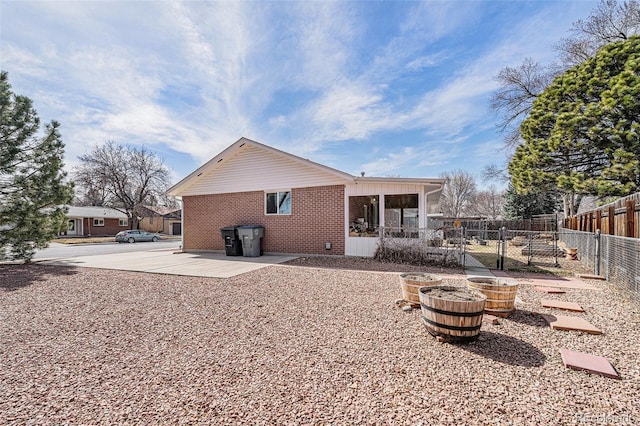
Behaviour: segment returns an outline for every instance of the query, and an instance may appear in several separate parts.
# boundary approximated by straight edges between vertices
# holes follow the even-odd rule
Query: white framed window
[[[282,191],[265,192],[265,215],[287,215],[291,214],[291,190]]]
[[[99,227],[103,227],[104,225],[104,219],[102,218],[94,218],[93,223],[94,226]]]
[[[128,225],[128,219],[119,219],[119,226],[122,227],[127,227]]]

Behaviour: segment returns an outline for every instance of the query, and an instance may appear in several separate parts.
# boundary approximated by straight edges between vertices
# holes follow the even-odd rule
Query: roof
[[[292,166],[298,169],[303,168],[324,176],[327,182],[346,184],[369,183],[414,184],[435,185],[439,190],[446,179],[434,178],[409,178],[387,177],[356,177],[350,174],[274,148],[243,137],[167,190],[167,194],[175,196],[193,195],[193,188],[201,189],[212,182],[206,180],[218,170],[223,171],[233,158],[244,152],[263,152],[263,155],[287,160]],[[255,184],[257,190],[261,182],[254,179]],[[225,191],[234,192],[225,187]],[[218,186],[223,183],[218,182]]]
[[[440,178],[413,178],[391,177],[352,177],[356,184],[360,182],[365,183],[387,183],[410,184],[439,185],[445,184],[446,179]]]
[[[66,216],[69,217],[106,218],[111,218],[126,219],[127,215],[124,213],[114,209],[106,207],[90,206],[67,206],[68,210]]]
[[[164,216],[166,215],[170,215],[173,213],[175,213],[179,215],[181,214],[181,209],[179,208],[174,208],[163,206],[152,206],[146,205],[148,206],[142,206],[146,209],[158,215]]]
[[[296,163],[325,173],[341,180],[347,183],[353,180],[353,176],[338,170],[314,162],[257,142],[243,137],[194,171],[179,182],[167,190],[167,194],[177,196],[184,192],[184,190],[193,185],[215,170],[224,166],[232,158],[239,154],[243,148],[249,147],[253,147],[275,155],[279,157],[283,157]]]

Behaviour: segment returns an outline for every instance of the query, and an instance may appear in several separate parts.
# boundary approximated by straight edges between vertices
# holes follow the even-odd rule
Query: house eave
[[[259,148],[272,153],[289,159],[298,163],[324,172],[344,180],[345,184],[353,182],[354,177],[349,174],[333,168],[297,156],[260,143],[244,137],[242,137],[236,142],[191,173],[165,192],[169,195],[179,197],[186,192],[186,189],[197,183],[200,177],[214,170],[221,165],[224,161],[236,155],[244,146],[248,145]]]
[[[443,186],[447,179],[435,178],[412,178],[390,177],[354,177],[355,184],[362,183],[391,184],[414,184],[434,186]]]

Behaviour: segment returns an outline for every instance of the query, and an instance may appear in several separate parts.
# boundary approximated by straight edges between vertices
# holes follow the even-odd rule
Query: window
[[[418,194],[403,194],[401,195],[389,195],[385,196],[385,228],[393,233],[397,233],[397,236],[405,236],[417,237],[417,231],[419,226],[418,219]]]
[[[94,218],[93,223],[94,226],[104,226],[104,219],[102,218]]]
[[[354,237],[377,237],[379,229],[379,203],[380,199],[379,195],[367,195],[365,196],[353,196],[349,197],[349,220],[350,224],[349,231],[349,236]]]
[[[265,213],[268,215],[286,215],[291,214],[291,191],[280,191],[278,192],[269,192],[265,194]]]
[[[122,227],[127,227],[128,225],[128,219],[119,219],[119,226]]]

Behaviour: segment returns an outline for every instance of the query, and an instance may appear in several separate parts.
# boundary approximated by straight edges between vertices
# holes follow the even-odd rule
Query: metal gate
[[[500,229],[496,230],[478,229],[465,229],[463,230],[465,242],[464,249],[465,257],[469,257],[490,269],[511,270],[517,270],[532,266],[559,267],[559,258],[565,256],[565,251],[558,243],[558,233],[554,231],[529,231]]]

